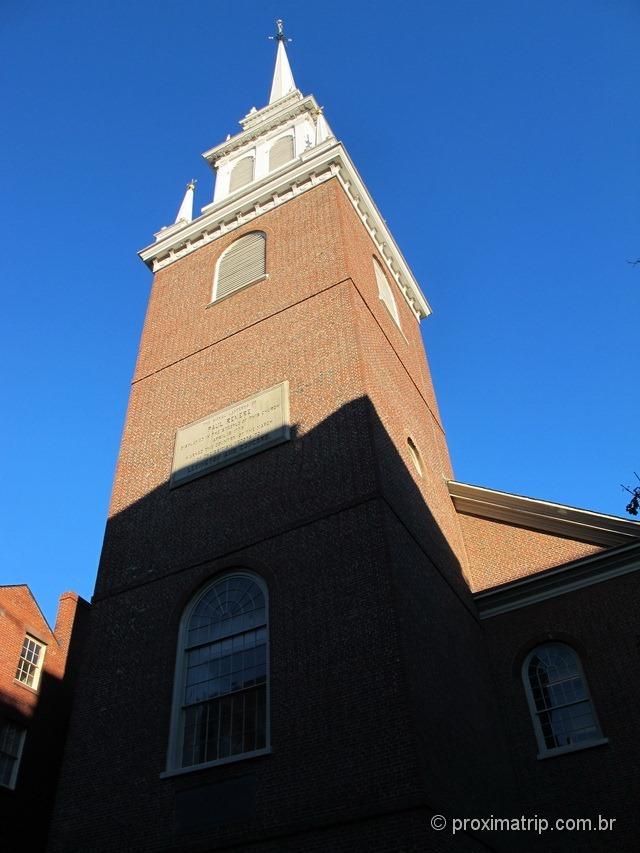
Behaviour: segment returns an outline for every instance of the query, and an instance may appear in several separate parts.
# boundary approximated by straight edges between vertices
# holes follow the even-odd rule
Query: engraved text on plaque
[[[173,487],[227,465],[289,439],[288,383],[284,382],[177,430],[170,484]]]

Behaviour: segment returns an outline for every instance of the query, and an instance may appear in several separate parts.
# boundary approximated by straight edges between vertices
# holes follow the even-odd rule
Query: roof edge
[[[429,316],[431,309],[420,287],[386,224],[342,144],[332,137],[286,166],[280,171],[270,174],[236,194],[206,206],[199,217],[177,228],[173,227],[158,233],[158,240],[138,253],[145,264],[155,273],[210,242],[335,176],[340,182],[356,212],[378,248],[384,262],[417,320]]]
[[[33,592],[27,583],[22,583],[18,584],[6,584],[0,585],[0,589],[15,588],[25,588],[33,602],[44,624],[53,638],[57,640],[55,633],[38,602]]]
[[[640,522],[631,521],[623,518],[565,505],[451,480],[447,484],[456,510],[461,513],[480,517],[607,547],[613,547],[640,539]]]
[[[604,551],[555,567],[525,578],[521,578],[489,589],[476,592],[473,596],[481,619],[486,619],[541,602],[640,570],[640,540],[615,548]]]

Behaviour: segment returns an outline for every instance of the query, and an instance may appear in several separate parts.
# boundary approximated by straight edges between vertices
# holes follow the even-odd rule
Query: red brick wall
[[[75,676],[75,651],[85,627],[88,605],[74,593],[64,593],[60,599],[55,631],[51,631],[26,585],[0,587],[0,714],[27,729],[15,789],[0,788],[0,849],[10,851],[24,848],[25,831],[29,838],[29,849],[40,850],[44,845],[62,753],[71,700],[72,683]],[[25,635],[29,634],[47,646],[37,689],[33,689],[14,679]]]
[[[24,639],[27,633],[46,645],[44,660],[43,673],[59,680],[63,677],[66,658],[66,650],[59,647],[55,637],[46,623],[27,586],[18,586],[0,587],[0,638],[0,691],[4,704],[13,706],[18,714],[26,718],[31,718],[38,701],[38,692],[15,680],[16,671]]]
[[[513,525],[460,513],[459,518],[463,533],[469,561],[469,577],[473,591],[486,589],[557,566],[602,550],[602,546],[535,531]]]
[[[483,622],[491,658],[497,699],[502,707],[515,775],[515,792],[524,814],[544,816],[550,819],[573,817],[595,818],[599,815],[617,819],[614,831],[601,833],[569,832],[545,834],[538,839],[531,833],[527,836],[528,846],[522,849],[577,851],[636,851],[640,832],[640,819],[635,805],[640,797],[640,748],[638,744],[638,708],[640,704],[640,689],[636,675],[640,662],[640,588],[636,572],[494,617]],[[608,744],[539,760],[537,743],[523,685],[521,670],[526,655],[535,645],[549,641],[568,643],[580,656],[604,737],[608,738]]]
[[[160,271],[154,282],[122,441],[92,616],[92,628],[62,776],[50,852],[223,850],[364,851],[477,850],[476,840],[432,832],[427,819],[433,809],[459,816],[513,815],[554,798],[570,805],[575,772],[583,806],[588,765],[571,758],[572,772],[562,779],[562,762],[546,776],[519,748],[529,721],[513,666],[523,644],[562,629],[587,637],[596,597],[581,611],[550,603],[532,620],[523,612],[486,623],[491,651],[462,574],[466,571],[479,589],[596,551],[597,547],[456,514],[445,484],[452,470],[416,321],[392,282],[403,326],[401,333],[379,299],[372,262],[376,249],[336,180],[331,180]],[[165,778],[178,625],[186,602],[217,573],[237,567],[249,568],[265,578],[270,597],[272,754]],[[286,379],[290,385],[293,434],[290,441],[169,491],[168,484],[176,429]],[[268,279],[208,308],[216,259],[231,242],[250,230],[266,231]],[[205,830],[178,830],[176,818],[181,798],[201,789],[215,801],[214,785],[255,782],[255,808],[249,817]],[[619,655],[615,678],[630,658],[629,634],[610,651]],[[422,454],[422,474],[412,464],[406,440],[410,435]],[[612,602],[600,627],[618,625]],[[623,702],[630,708],[634,681],[628,677]],[[629,730],[620,726],[621,745],[632,749]],[[632,631],[632,611],[623,611]],[[505,743],[505,718],[512,746]]]
[[[336,178],[236,229],[169,266],[155,276],[143,332],[134,380],[138,380],[177,361],[238,333],[339,282],[346,277],[344,254],[344,235],[335,214],[337,199],[343,192]],[[207,308],[211,301],[214,272],[217,259],[228,246],[242,235],[259,229],[266,234],[267,279]]]
[[[184,789],[249,774],[257,777],[257,813],[253,819],[208,833],[214,847],[352,821],[424,807],[426,795],[422,730],[431,726],[434,706],[425,700],[437,685],[437,661],[417,714],[403,675],[415,659],[399,666],[417,623],[404,623],[392,575],[401,568],[391,555],[392,527],[384,521],[389,512],[402,519],[422,559],[420,600],[455,622],[462,608],[471,628],[461,631],[457,654],[480,672],[486,665],[460,564],[464,556],[457,519],[445,485],[450,465],[416,319],[396,291],[403,332],[398,330],[378,296],[372,260],[375,248],[337,181],[333,179],[161,271],[154,281],[119,457],[92,616],[93,625],[60,793],[54,850],[66,850],[90,836],[97,849],[182,847],[173,822],[176,799]],[[166,759],[178,620],[187,601],[212,573],[230,566],[252,567],[266,578],[271,597],[272,755],[160,780]],[[289,442],[170,490],[168,484],[176,429],[286,379],[289,383],[293,436]],[[267,279],[208,308],[216,260],[229,243],[252,229],[267,233]],[[451,776],[442,789],[466,802],[481,787],[478,761],[463,786],[442,759],[436,769]],[[490,717],[481,697],[461,711],[466,732],[482,706],[484,732]],[[423,454],[423,476],[412,469],[406,439],[410,433]],[[433,833],[424,823],[422,846]],[[447,716],[441,706],[438,727]]]

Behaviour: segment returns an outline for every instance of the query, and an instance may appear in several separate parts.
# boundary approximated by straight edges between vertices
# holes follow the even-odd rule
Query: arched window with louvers
[[[389,281],[378,260],[374,256],[373,263],[380,300],[384,303],[396,324],[400,328],[400,319],[397,304]]]
[[[181,623],[175,681],[173,714],[168,766],[169,772],[235,760],[269,751],[268,692],[268,610],[267,589],[261,578],[250,572],[235,571],[219,577],[201,591],[186,609]]]
[[[244,235],[232,243],[221,255],[216,266],[212,297],[212,301],[218,301],[266,277],[266,236],[264,232],[256,231]]]
[[[230,174],[229,193],[233,193],[250,183],[254,177],[254,156],[247,156],[238,161],[234,166]]]
[[[289,134],[277,140],[271,147],[269,151],[269,172],[272,172],[280,168],[294,158],[294,139],[293,134]]]
[[[539,757],[545,757],[607,742],[603,737],[580,658],[575,650],[565,643],[549,642],[538,646],[531,651],[524,661],[522,675],[539,751]]]

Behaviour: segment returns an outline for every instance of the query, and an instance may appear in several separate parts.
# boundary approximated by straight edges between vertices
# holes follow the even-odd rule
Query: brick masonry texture
[[[60,596],[55,628],[51,631],[27,585],[0,586],[0,716],[27,729],[15,789],[0,788],[0,849],[10,851],[24,848],[25,830],[28,830],[30,850],[42,850],[44,846],[71,703],[71,695],[77,668],[77,647],[86,628],[88,604],[71,591]],[[26,633],[45,645],[45,651],[39,683],[35,690],[14,678]]]
[[[516,794],[524,812],[554,818],[603,816],[617,819],[615,831],[606,833],[565,833],[553,840],[560,851],[630,851],[636,849],[640,831],[640,820],[635,806],[640,796],[640,752],[637,733],[637,709],[640,703],[640,688],[635,674],[640,663],[640,598],[636,574],[631,574],[489,619],[484,623],[498,698],[502,707],[516,774]],[[580,656],[604,736],[610,741],[606,745],[541,760],[537,759],[537,744],[524,690],[521,669],[526,656],[538,643],[555,640],[569,644]],[[542,836],[534,850],[549,850],[550,838]]]
[[[463,514],[459,518],[463,533],[469,561],[469,580],[474,591],[483,590],[560,565],[603,550],[602,546],[518,527],[514,525]]]
[[[422,851],[514,849],[492,837],[481,839],[433,832],[429,815],[519,814],[531,791],[522,793],[522,758],[504,716],[511,711],[489,642],[513,671],[511,638],[479,620],[468,583],[489,585],[573,559],[591,546],[458,515],[445,485],[453,473],[417,321],[390,277],[400,316],[400,330],[379,297],[373,264],[377,249],[334,178],[165,268],[154,279],[123,435],[92,612],[92,621],[67,748],[49,849],[53,853],[132,851]],[[177,640],[181,616],[197,591],[219,574],[239,567],[258,573],[267,583],[270,600],[271,754],[176,775],[162,776],[166,766]],[[168,486],[176,429],[285,380],[289,382],[292,440],[170,490]],[[266,233],[268,278],[210,306],[215,264],[230,242],[254,229]],[[207,827],[188,823],[185,804],[226,791],[246,791],[246,816]],[[409,436],[422,457],[419,471],[409,451]]]
[[[472,622],[470,594],[460,575],[461,537],[444,481],[450,468],[417,323],[394,283],[402,324],[401,333],[379,299],[373,266],[374,247],[335,179],[175,264],[155,277],[119,458],[95,598],[93,624],[60,793],[51,850],[81,850],[89,835],[93,850],[181,848],[218,849],[279,834],[308,833],[316,826],[357,822],[425,807],[424,775],[417,720],[397,666],[407,641],[398,637],[403,616],[393,607],[390,512],[405,516],[422,550],[438,551],[437,568],[429,567],[444,607],[463,611]],[[200,586],[218,571],[238,566],[252,568],[266,579],[271,598],[271,755],[164,779],[178,624],[185,606]],[[172,490],[168,486],[175,429],[286,379],[289,383],[293,440]],[[258,777],[255,818],[189,838],[176,837],[175,802],[182,790],[249,775]],[[216,260],[232,239],[258,227],[267,234],[267,280],[207,308]],[[409,473],[407,434],[411,434],[424,457],[424,474]],[[420,835],[423,846],[434,833],[423,820]],[[457,544],[457,555],[446,545],[443,527]],[[433,514],[425,512],[423,496],[428,496]]]
[[[94,605],[94,628],[87,661],[101,658],[99,672],[83,674],[84,689],[69,740],[68,759],[75,772],[66,776],[60,793],[65,815],[57,829],[60,839],[51,849],[81,850],[90,826],[92,851],[124,849],[163,850],[169,839],[174,846],[200,842],[198,849],[222,849],[231,844],[308,831],[310,826],[353,821],[368,815],[414,807],[422,802],[421,774],[403,686],[397,674],[398,646],[395,621],[390,618],[388,569],[380,502],[372,501],[240,551],[223,560],[190,569],[144,587],[103,599]],[[238,565],[260,571],[270,589],[271,723],[273,754],[192,774],[160,780],[165,767],[177,629],[185,599],[216,572]],[[256,818],[220,828],[212,839],[210,832],[181,839],[174,831],[173,816],[175,792],[198,785],[251,774],[258,778]]]

